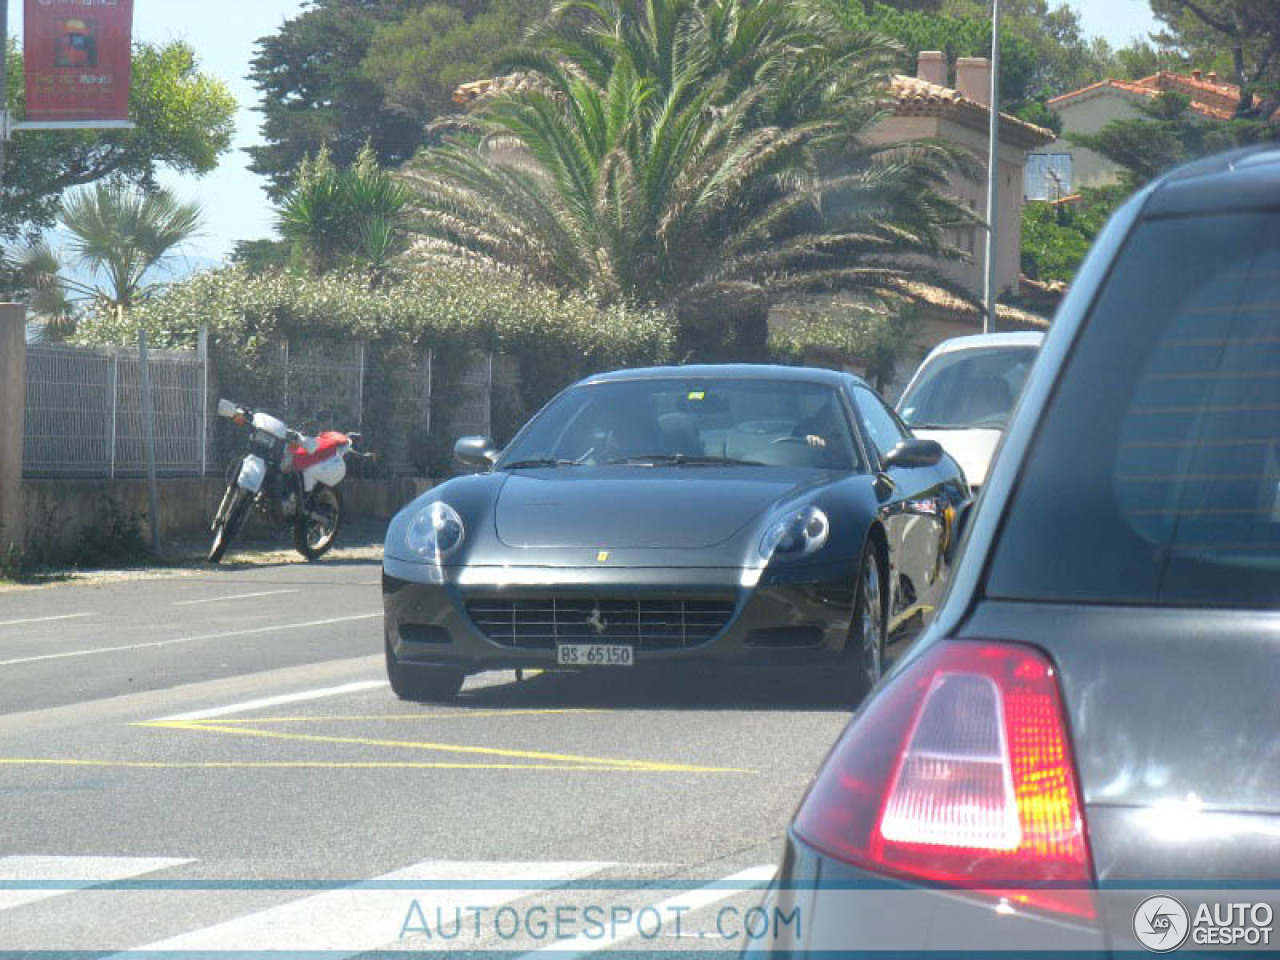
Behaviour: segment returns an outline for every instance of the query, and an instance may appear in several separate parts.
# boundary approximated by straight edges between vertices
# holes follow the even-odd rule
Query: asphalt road
[[[377,560],[292,563],[0,592],[0,955],[106,955],[116,952],[321,950],[334,957],[406,949],[523,953],[537,948],[589,952],[600,949],[737,950],[746,913],[773,869],[783,830],[814,769],[849,716],[840,706],[815,700],[802,677],[732,675],[708,680],[635,675],[626,670],[542,675],[518,683],[511,673],[471,678],[457,703],[446,707],[399,703],[383,683]]]

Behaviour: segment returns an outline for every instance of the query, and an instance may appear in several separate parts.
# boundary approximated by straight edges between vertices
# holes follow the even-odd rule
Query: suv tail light
[[[853,722],[836,746],[796,815],[793,829],[802,840],[830,856],[868,870],[933,885],[977,890],[1014,903],[1080,916],[1093,916],[1092,873],[1071,749],[1052,662],[1035,648],[1009,643],[951,642],[937,645],[895,679]]]

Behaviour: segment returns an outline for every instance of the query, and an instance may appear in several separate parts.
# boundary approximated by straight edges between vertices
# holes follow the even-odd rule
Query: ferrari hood
[[[1002,435],[1000,430],[984,429],[932,430],[921,429],[912,431],[917,437],[937,441],[961,467],[969,484],[974,487],[983,484],[996,449]]]
[[[815,472],[746,467],[694,467],[658,468],[631,466],[589,469],[547,469],[513,473],[502,486],[495,510],[496,532],[502,543],[514,547],[555,547],[601,549],[701,549],[721,544],[768,512],[778,502],[814,484]]]

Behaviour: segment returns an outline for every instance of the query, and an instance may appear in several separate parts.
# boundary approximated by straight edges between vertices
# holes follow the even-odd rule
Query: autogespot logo
[[[1138,906],[1133,919],[1133,930],[1138,941],[1148,950],[1158,953],[1166,953],[1177,949],[1186,941],[1190,926],[1190,916],[1181,902],[1170,896],[1158,895],[1147,898]]]

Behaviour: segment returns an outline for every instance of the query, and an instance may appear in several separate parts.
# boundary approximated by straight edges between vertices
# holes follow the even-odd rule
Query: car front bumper
[[[844,653],[852,616],[853,572],[841,566],[792,567],[780,573],[744,571],[740,568],[649,568],[433,567],[387,558],[383,565],[384,624],[389,652],[401,663],[461,668],[468,672],[555,665],[558,642],[632,644],[636,664],[688,661],[733,662],[758,665],[820,663],[838,660]],[[581,610],[597,602],[616,602],[623,597],[627,602],[692,603],[715,602],[733,608],[722,628],[686,644],[668,640],[656,646],[606,633],[596,636],[576,622],[570,636],[557,641],[543,637],[535,646],[496,640],[478,626],[468,608],[468,602],[511,603],[565,601]]]

